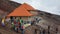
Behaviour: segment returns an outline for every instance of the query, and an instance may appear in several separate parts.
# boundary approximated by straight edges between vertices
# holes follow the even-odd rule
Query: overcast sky
[[[36,9],[37,9],[48,12],[55,14],[60,15],[60,0],[12,0],[19,3],[27,3],[34,7]]]

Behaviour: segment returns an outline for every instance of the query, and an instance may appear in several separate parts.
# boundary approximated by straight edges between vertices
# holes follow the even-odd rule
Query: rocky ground
[[[60,25],[59,24],[57,24],[58,21],[55,20],[56,19],[48,18],[48,17],[38,17],[41,18],[40,22],[33,26],[29,26],[28,28],[25,29],[25,34],[34,34],[34,29],[38,29],[39,32],[41,27],[41,31],[42,29],[46,29],[46,32],[48,30],[48,26],[50,26],[50,32],[51,32],[51,34],[56,34],[56,28],[58,28],[58,33],[60,34]],[[0,34],[21,34],[21,32],[20,33],[17,33],[15,31],[11,30],[11,28],[10,28],[11,26],[10,26],[11,24],[8,24],[8,26],[7,27],[2,27],[0,26]],[[37,27],[36,25],[38,25]],[[40,26],[42,26],[40,27]],[[47,33],[46,34],[47,34]]]
[[[54,33],[52,34],[56,34],[56,28],[58,28],[58,33],[60,34],[60,27],[59,23],[60,25],[59,21],[56,21],[55,19],[47,17],[39,17],[43,19],[38,23],[36,24],[42,27],[43,28],[48,30],[48,26],[50,26],[50,30],[51,34]]]

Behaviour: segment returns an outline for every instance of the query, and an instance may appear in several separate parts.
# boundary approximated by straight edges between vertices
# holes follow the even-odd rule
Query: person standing
[[[39,34],[41,34],[41,30],[40,29]]]
[[[56,34],[58,33],[58,28],[56,28]]]
[[[20,23],[20,29],[21,29],[23,22],[23,21],[20,17],[19,21]]]
[[[11,15],[10,20],[11,18],[11,24],[13,21],[13,17]]]
[[[31,25],[35,25],[36,24],[36,20],[34,19],[32,19],[31,24]]]
[[[34,34],[37,34],[37,30],[36,28]]]
[[[21,29],[21,33],[24,34],[25,30],[24,24],[22,19],[20,17],[20,24],[21,28],[19,29]]]
[[[21,28],[22,34],[26,33],[25,32],[25,28],[23,24]]]
[[[48,34],[50,34],[50,26],[48,26]]]
[[[4,28],[5,24],[4,21],[5,23],[5,18],[2,18],[2,25]]]
[[[18,32],[19,27],[18,22],[18,18],[16,18],[15,23],[15,31]]]
[[[13,21],[12,24],[11,23],[13,30],[15,27]]]
[[[42,32],[44,33],[42,34],[45,34],[45,29],[44,28]]]

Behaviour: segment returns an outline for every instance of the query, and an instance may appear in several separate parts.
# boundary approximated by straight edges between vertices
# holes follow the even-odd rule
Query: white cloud
[[[60,0],[12,0],[17,2],[20,3],[24,3],[25,2],[29,4],[35,8],[41,10],[48,12],[55,14],[60,15]]]

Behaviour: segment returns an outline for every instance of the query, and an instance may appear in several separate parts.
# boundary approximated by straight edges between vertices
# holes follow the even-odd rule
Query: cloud
[[[20,3],[24,3],[25,2],[29,4],[35,8],[43,11],[49,12],[55,14],[60,15],[60,0],[12,0],[17,2]]]

